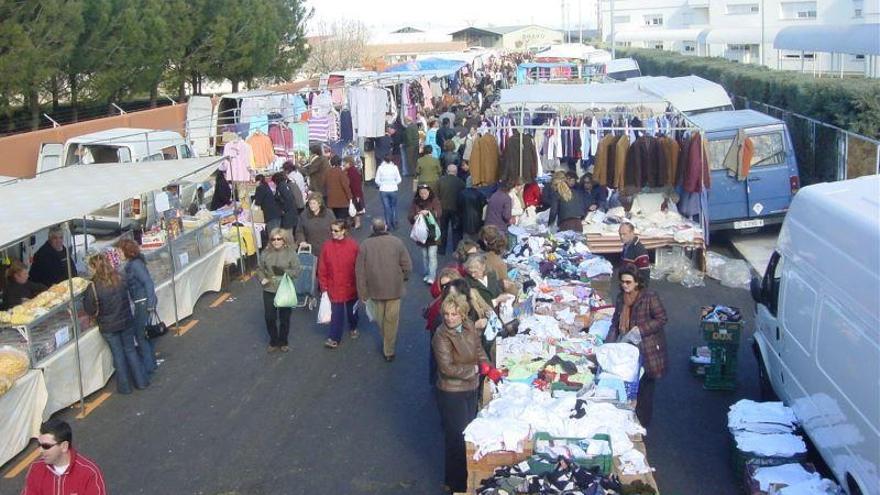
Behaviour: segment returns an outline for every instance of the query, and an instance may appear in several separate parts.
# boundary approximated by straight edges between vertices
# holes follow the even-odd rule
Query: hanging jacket
[[[348,236],[340,240],[332,239],[324,243],[319,259],[317,276],[321,287],[326,290],[331,302],[342,303],[356,299],[358,295],[355,267],[359,249],[357,242]]]
[[[705,142],[699,133],[694,133],[688,144],[688,150],[685,177],[683,187],[686,192],[700,192],[711,187],[711,177],[708,165],[708,154],[705,148]]]
[[[521,135],[518,130],[514,130],[504,150],[501,165],[500,181],[515,181],[519,183],[528,183],[533,181],[537,175],[538,171],[537,162],[537,152],[535,146],[534,140],[530,134]]]
[[[471,154],[470,167],[470,172],[473,185],[478,186],[495,184],[498,180],[499,156],[499,150],[497,141],[494,135],[487,133],[482,136],[476,141]]]

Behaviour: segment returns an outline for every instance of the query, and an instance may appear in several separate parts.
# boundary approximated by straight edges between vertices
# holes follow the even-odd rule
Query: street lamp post
[[[760,61],[762,66],[765,65],[765,1],[761,0],[760,10],[761,18],[761,44],[759,53],[760,55]]]
[[[611,51],[612,59],[616,59],[615,38],[615,30],[614,7],[614,0],[610,0],[610,37]]]

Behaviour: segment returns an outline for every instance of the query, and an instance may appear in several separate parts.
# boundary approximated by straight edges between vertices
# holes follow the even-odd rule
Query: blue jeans
[[[421,252],[425,277],[432,281],[435,279],[437,267],[437,245],[431,246],[421,246]]]
[[[380,196],[382,201],[385,221],[389,230],[395,230],[397,227],[397,203],[398,195],[397,191],[389,192],[380,191]]]
[[[342,337],[344,322],[347,318],[349,330],[353,330],[357,328],[358,320],[358,315],[354,308],[357,298],[350,301],[337,303],[331,301],[331,312],[330,331],[328,337],[336,342],[340,342]]]
[[[119,394],[130,394],[132,390],[132,379],[136,388],[143,389],[149,385],[149,381],[144,370],[142,362],[139,357],[135,348],[135,339],[133,329],[130,325],[123,331],[111,333],[101,333],[110,347],[113,358],[114,367],[116,372],[117,390]]]
[[[149,319],[150,314],[148,310],[146,301],[142,301],[135,304],[133,329],[138,353],[145,371],[149,377],[157,368],[153,343],[146,337],[145,328]]]

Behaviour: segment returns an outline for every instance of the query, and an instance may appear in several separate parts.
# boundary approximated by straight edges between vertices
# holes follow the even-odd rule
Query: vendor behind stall
[[[18,305],[25,301],[34,297],[47,289],[46,285],[28,280],[28,271],[22,263],[14,261],[10,267],[6,270],[7,281],[2,305],[0,309],[9,309]]]
[[[33,263],[30,270],[30,277],[32,281],[46,286],[50,286],[68,279],[68,270],[67,261],[71,251],[64,246],[64,237],[63,230],[59,227],[54,227],[49,230],[48,239],[35,254]],[[70,262],[71,276],[77,276],[76,263]]]
[[[628,222],[623,222],[619,228],[619,235],[623,246],[621,254],[622,266],[631,265],[637,269],[641,283],[645,286],[649,285],[650,277],[650,259],[647,251],[640,239],[635,233],[635,228],[633,224]]]

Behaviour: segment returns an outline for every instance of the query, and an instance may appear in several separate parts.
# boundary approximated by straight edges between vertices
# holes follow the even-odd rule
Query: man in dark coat
[[[405,128],[403,138],[403,151],[404,155],[403,166],[403,175],[407,176],[412,174],[419,156],[419,133],[418,124],[407,118],[407,125]]]
[[[380,163],[385,157],[395,154],[392,153],[393,145],[393,140],[391,136],[393,131],[392,127],[386,127],[385,131],[385,135],[376,139],[374,150],[377,163]]]
[[[483,225],[483,209],[486,205],[486,199],[478,189],[472,187],[468,187],[459,192],[459,211],[461,222],[462,232],[468,236],[471,240],[478,240],[478,234]]]
[[[68,258],[70,254],[70,250],[64,246],[63,230],[59,227],[55,227],[49,230],[48,239],[35,254],[33,263],[30,269],[30,280],[48,287],[68,279]],[[71,258],[70,267],[72,276],[77,276],[76,267]]]
[[[440,226],[442,238],[439,243],[438,254],[445,255],[448,240],[451,239],[452,243],[452,249],[454,250],[462,236],[459,206],[459,195],[465,188],[465,183],[457,174],[457,166],[453,164],[447,166],[446,174],[440,177],[437,184],[436,191],[438,197],[441,203],[442,211],[440,219]],[[451,226],[451,236],[448,234]]]

